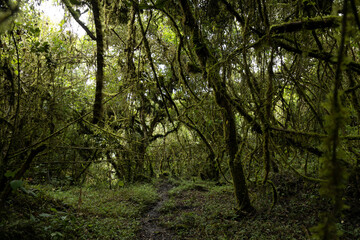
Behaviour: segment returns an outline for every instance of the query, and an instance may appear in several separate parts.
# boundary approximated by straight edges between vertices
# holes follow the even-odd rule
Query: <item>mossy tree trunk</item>
[[[103,97],[104,75],[104,42],[102,28],[99,0],[92,0],[93,14],[95,23],[96,31],[97,58],[97,64],[96,81],[95,100],[93,110],[93,123],[97,124],[98,122],[102,120],[103,116]]]
[[[9,180],[4,189],[0,194],[0,207],[4,206],[6,200],[10,194],[12,189],[10,185],[10,182],[13,180],[19,180],[24,176],[25,172],[29,169],[31,164],[37,155],[45,150],[48,147],[45,145],[41,145],[36,148],[31,150],[27,158],[22,165],[16,172],[15,176],[11,179]]]
[[[229,95],[228,95],[225,82],[221,79],[219,65],[216,59],[212,54],[207,46],[201,36],[200,29],[193,15],[188,0],[180,0],[181,4],[183,16],[183,24],[185,29],[185,33],[190,37],[193,49],[203,70],[203,77],[208,83],[213,90],[216,102],[222,109],[222,117],[224,137],[229,158],[229,165],[233,181],[234,191],[237,203],[237,206],[240,211],[250,212],[254,210],[251,205],[241,160],[241,149],[239,149],[237,138],[237,126],[233,107],[231,103]]]
[[[239,148],[237,136],[237,126],[233,107],[228,99],[230,98],[227,93],[225,84],[221,81],[218,70],[209,71],[208,80],[212,82],[214,90],[215,98],[217,103],[223,110],[222,112],[224,137],[226,142],[226,146],[229,157],[229,165],[234,187],[234,191],[237,203],[239,210],[245,211],[249,212],[254,210],[250,203],[250,201],[247,187],[244,173],[241,161],[242,152],[242,148],[243,147]]]

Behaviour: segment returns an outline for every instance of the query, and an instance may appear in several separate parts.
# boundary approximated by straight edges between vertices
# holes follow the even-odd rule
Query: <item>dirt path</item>
[[[162,215],[159,211],[163,204],[169,199],[168,192],[173,186],[165,180],[158,186],[158,191],[160,199],[144,216],[141,221],[142,230],[138,233],[138,239],[143,240],[167,240],[172,239],[172,234],[164,227],[160,226],[159,221],[159,217]]]

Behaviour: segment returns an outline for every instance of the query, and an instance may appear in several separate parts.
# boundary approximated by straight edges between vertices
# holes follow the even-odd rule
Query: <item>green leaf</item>
[[[33,35],[35,37],[39,37],[40,35],[40,28],[38,27],[35,28],[31,27],[30,26],[29,31],[30,35]]]
[[[124,186],[124,182],[123,181],[119,181],[118,184],[121,188],[122,187]]]
[[[16,176],[15,175],[17,171],[13,171],[7,170],[5,174],[3,175],[8,178],[12,178]]]
[[[30,193],[26,190],[28,189],[26,189],[22,186],[20,186],[19,189],[25,193],[28,194]]]
[[[37,197],[37,194],[30,190],[27,190],[28,194],[34,197]]]
[[[10,182],[10,185],[13,190],[17,190],[18,188],[22,187],[23,183],[23,181],[21,180],[14,180]]]
[[[57,32],[62,32],[63,30],[62,29],[63,25],[67,22],[64,20],[65,19],[61,20],[59,24],[59,25],[61,29]]]
[[[30,221],[36,221],[36,219],[31,213],[30,216]]]
[[[63,237],[63,234],[59,232],[54,232],[52,233],[51,234],[52,239],[53,238],[59,236],[59,237]]]
[[[47,213],[43,213],[39,214],[40,217],[44,217],[47,218],[52,217],[52,215]]]

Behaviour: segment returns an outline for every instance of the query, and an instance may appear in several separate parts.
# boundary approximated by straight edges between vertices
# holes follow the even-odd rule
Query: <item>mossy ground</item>
[[[6,209],[3,215],[5,218],[1,220],[0,229],[0,239],[136,239],[136,233],[140,230],[139,220],[144,212],[148,210],[150,206],[159,200],[154,185],[150,184],[137,184],[112,190],[108,189],[86,188],[81,188],[81,200],[80,197],[80,187],[75,187],[64,189],[58,189],[47,186],[30,186],[38,189],[36,198],[17,193],[12,196],[7,203]]]
[[[311,227],[316,226],[319,220],[319,214],[330,210],[330,204],[318,195],[318,185],[286,176],[278,176],[272,180],[277,187],[278,200],[274,208],[270,210],[273,199],[273,192],[270,186],[250,184],[252,203],[257,210],[255,214],[239,217],[235,208],[235,202],[231,185],[197,180],[198,179],[182,180],[167,179],[172,186],[161,205],[156,209],[157,213],[155,225],[167,231],[171,239],[311,239]],[[139,234],[142,230],[142,224],[144,217],[161,200],[162,192],[158,191],[162,181],[157,180],[152,183],[138,184],[112,189],[103,189],[81,187],[81,199],[79,203],[80,187],[75,187],[64,189],[56,189],[49,186],[30,186],[38,190],[37,197],[31,197],[17,192],[10,198],[2,215],[0,237],[2,239],[148,239]],[[360,239],[360,219],[357,195],[348,187],[346,201],[350,208],[346,210],[338,226],[343,233],[341,239]]]

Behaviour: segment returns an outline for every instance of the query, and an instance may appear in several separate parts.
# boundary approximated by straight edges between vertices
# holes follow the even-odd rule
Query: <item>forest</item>
[[[360,239],[360,0],[31,0],[0,0],[0,239],[182,239],[323,239]],[[61,14],[61,20],[55,21],[53,16]]]

